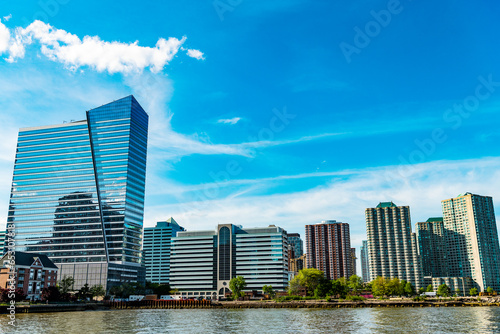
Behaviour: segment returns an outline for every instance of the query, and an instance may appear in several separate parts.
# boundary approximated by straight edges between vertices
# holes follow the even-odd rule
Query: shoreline
[[[132,302],[98,303],[66,304],[48,304],[20,305],[16,306],[16,313],[20,314],[31,313],[41,313],[64,312],[87,311],[121,310],[132,309],[256,309],[279,308],[300,308],[323,309],[348,308],[410,308],[433,307],[500,307],[500,299],[476,301],[470,300],[428,300],[424,301],[402,300],[381,300],[347,301],[305,300],[298,300],[282,302],[270,301],[223,301],[219,302],[197,301],[154,301]],[[0,314],[8,314],[7,306],[0,306]]]

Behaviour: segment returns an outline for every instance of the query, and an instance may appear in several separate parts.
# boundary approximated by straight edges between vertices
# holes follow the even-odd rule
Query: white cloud
[[[3,17],[4,21],[6,21],[6,22],[10,20],[12,18],[12,14],[10,14],[8,15]]]
[[[166,39],[160,38],[154,47],[147,47],[139,46],[138,41],[131,43],[125,43],[114,41],[110,42],[101,40],[99,36],[85,36],[81,39],[77,36],[64,30],[55,28],[43,22],[36,20],[27,27],[15,29],[15,36],[4,36],[10,31],[0,23],[0,45],[0,51],[9,49],[9,56],[7,60],[11,62],[24,57],[25,46],[35,43],[41,44],[41,53],[53,61],[62,63],[70,69],[75,70],[85,66],[89,66],[99,72],[120,73],[128,74],[129,73],[140,72],[147,68],[156,73],[162,71],[167,64],[174,58],[187,38],[178,39],[173,37]],[[200,50],[188,49],[188,56],[203,60],[203,54]],[[6,39],[8,47],[4,46]]]
[[[10,43],[10,39],[11,39],[9,30],[5,25],[0,22],[0,54],[8,50]]]
[[[468,191],[482,195],[492,196],[498,216],[500,205],[500,158],[483,158],[474,160],[452,161],[440,161],[408,166],[394,166],[340,171],[328,173],[314,173],[253,180],[234,180],[226,182],[187,188],[189,195],[182,195],[182,185],[174,185],[180,203],[170,204],[154,203],[155,198],[166,198],[160,192],[150,197],[146,211],[145,225],[149,226],[164,216],[172,216],[183,226],[191,230],[202,229],[213,229],[216,224],[230,222],[250,227],[274,224],[281,226],[291,232],[303,233],[304,225],[317,223],[328,218],[350,223],[353,246],[358,247],[366,236],[364,210],[369,207],[373,207],[382,201],[393,201],[398,205],[409,205],[414,229],[414,223],[442,214],[440,201]],[[328,179],[322,185],[305,191],[267,195],[255,195],[256,190],[289,182],[297,178],[324,177]],[[210,194],[215,193],[210,187],[218,187],[221,194],[223,188],[232,188],[232,194],[220,198],[213,198]],[[187,200],[194,197],[198,199],[194,201]]]
[[[195,58],[199,60],[203,60],[205,59],[203,55],[205,54],[200,51],[195,49],[188,49],[187,51],[187,55],[190,57]]]
[[[216,122],[218,123],[227,124],[229,124],[233,125],[237,123],[242,119],[239,117],[233,117],[235,118],[227,119],[220,119]]]

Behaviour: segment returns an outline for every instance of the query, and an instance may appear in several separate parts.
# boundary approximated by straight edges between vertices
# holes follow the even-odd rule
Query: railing
[[[137,308],[160,309],[164,308],[165,309],[174,308],[172,309],[181,308],[209,308],[214,306],[210,300],[143,300],[139,301],[105,301],[103,304],[111,308],[118,309]]]

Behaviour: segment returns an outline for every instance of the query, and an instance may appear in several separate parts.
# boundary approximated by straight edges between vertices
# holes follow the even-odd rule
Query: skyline
[[[55,124],[84,118],[85,111],[134,93],[151,119],[144,227],[173,216],[187,230],[211,229],[215,224],[232,223],[249,227],[273,224],[304,236],[304,225],[333,219],[350,224],[353,247],[358,248],[366,237],[364,210],[386,200],[410,206],[413,232],[416,223],[442,214],[440,201],[467,192],[493,197],[498,217],[500,192],[498,133],[495,125],[499,120],[500,66],[496,61],[495,31],[500,27],[493,14],[499,4],[430,4],[402,1],[394,8],[395,2],[368,1],[361,4],[340,5],[327,3],[242,1],[231,7],[215,7],[214,3],[152,4],[148,7],[134,7],[134,14],[121,9],[131,5],[98,4],[102,11],[93,11],[97,5],[53,0],[53,7],[42,7],[35,1],[5,3],[0,14],[0,86],[2,90],[0,121],[2,140],[0,147],[0,217],[6,221],[18,128]],[[355,35],[391,7],[391,20],[362,48]],[[341,43],[357,46],[358,52],[346,57]],[[142,21],[141,25],[126,24],[131,20]],[[228,176],[228,182],[215,182]]]

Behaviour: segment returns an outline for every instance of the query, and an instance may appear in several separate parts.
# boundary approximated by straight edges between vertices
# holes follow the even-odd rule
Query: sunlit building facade
[[[114,284],[144,280],[144,270],[141,266],[141,251],[148,125],[148,116],[133,96],[129,96],[86,112],[86,120],[55,125],[24,128],[19,131],[8,216],[8,223],[15,226],[15,250],[45,254],[60,268],[58,277],[71,276],[75,278],[75,290],[86,284],[108,287]]]
[[[157,222],[156,226],[144,228],[143,249],[143,262],[146,269],[146,280],[153,283],[164,284],[170,283],[170,266],[171,244],[171,239],[176,236],[178,232],[185,231],[173,218],[170,218],[165,221]]]
[[[422,268],[424,277],[428,276],[437,277],[445,277],[449,276],[448,268],[446,244],[445,239],[445,230],[442,216],[441,217],[430,218],[425,222],[418,222],[416,225],[419,252],[422,264]]]
[[[366,208],[365,213],[367,227],[369,267],[371,280],[381,276],[387,278],[397,278],[408,281],[417,289],[422,288],[423,280],[422,270],[417,248],[416,234],[412,232],[411,225],[410,210],[408,206],[398,206],[391,202],[382,202],[375,208]]]
[[[232,278],[239,276],[244,276],[246,284],[245,292],[254,290],[262,292],[263,285],[271,285],[275,291],[285,291],[288,285],[288,249],[287,232],[282,228],[272,225],[260,228],[244,228],[231,224],[220,224],[215,231],[192,231],[178,232],[176,237],[172,238],[170,266],[170,285],[174,288],[179,290],[179,294],[188,297],[200,297],[216,299],[223,297],[230,292],[229,283]]]
[[[489,286],[496,291],[500,291],[500,247],[492,197],[467,193],[442,201],[443,217],[446,234],[447,260],[449,268],[449,276],[456,277],[471,277],[479,291],[486,291]]]
[[[349,224],[335,221],[336,220],[328,220],[317,224],[305,226],[306,246],[307,268],[315,268],[325,272],[326,278],[330,280],[337,279],[341,277],[348,278],[354,274],[353,261],[351,246]]]

